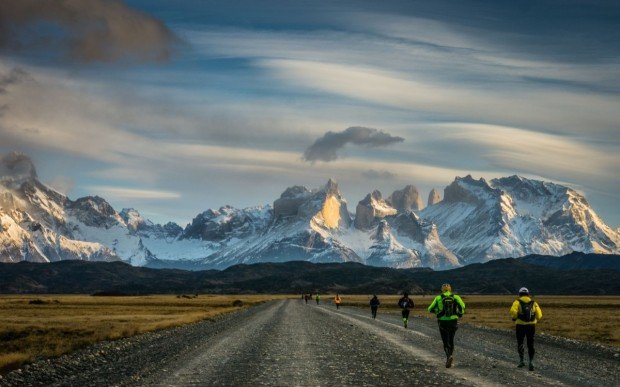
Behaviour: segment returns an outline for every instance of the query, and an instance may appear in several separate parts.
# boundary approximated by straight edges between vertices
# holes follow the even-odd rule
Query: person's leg
[[[402,312],[404,326],[406,329],[408,325],[409,313],[410,311],[408,309],[404,309]]]
[[[448,335],[449,357],[452,357],[454,350],[454,340],[455,334],[458,328],[458,321],[459,320],[455,319],[450,321]]]
[[[519,358],[520,358],[519,367],[523,367],[525,365],[524,362],[524,345],[525,331],[524,327],[526,326],[519,324],[515,324],[517,343]]]
[[[528,350],[529,362],[529,369],[533,371],[534,369],[533,363],[535,352],[534,344],[535,326],[536,325],[532,324],[527,326],[526,334]]]
[[[450,356],[449,351],[449,331],[445,321],[442,320],[438,320],[440,334],[442,339],[443,347],[447,357],[449,357]]]

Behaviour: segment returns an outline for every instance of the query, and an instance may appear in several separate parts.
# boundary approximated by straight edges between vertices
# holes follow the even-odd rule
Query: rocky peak
[[[122,219],[124,220],[128,227],[131,231],[135,231],[142,227],[144,227],[146,223],[145,219],[141,215],[138,211],[132,208],[123,208],[119,214]]]
[[[330,195],[341,196],[338,186],[337,182],[334,179],[330,178],[326,184],[324,188],[325,191],[327,195]]]
[[[441,201],[441,197],[439,192],[437,189],[433,188],[430,192],[429,194],[428,201],[428,206],[430,206],[438,203]]]
[[[376,233],[375,231],[374,237],[375,241],[380,242],[384,242],[389,241],[391,234],[391,228],[388,222],[384,219],[382,220],[381,220],[377,226]]]
[[[251,207],[242,209],[238,209],[231,206],[224,206],[216,210],[210,209],[205,211],[194,218],[191,224],[187,225],[183,234],[183,238],[194,238],[209,241],[220,241],[230,237],[242,237],[262,229],[268,224],[271,219],[271,206],[260,207]],[[172,228],[176,229],[175,224],[173,224]]]
[[[12,152],[0,158],[0,182],[16,183],[19,184],[25,181],[37,179],[37,174],[34,165],[30,157],[20,152]]]
[[[95,227],[104,226],[108,227],[123,220],[108,202],[104,199],[98,196],[87,196],[78,199],[72,202],[69,202],[67,206],[78,219],[86,225]]]
[[[389,204],[400,212],[404,212],[412,210],[417,211],[423,209],[424,205],[420,194],[416,187],[412,185],[407,185],[406,187],[400,190],[394,191],[387,200]]]
[[[162,226],[167,236],[177,237],[181,235],[183,231],[183,228],[176,223],[174,222],[168,222]]]
[[[466,202],[474,205],[478,205],[489,199],[495,199],[501,194],[501,190],[492,188],[483,177],[477,180],[475,180],[470,174],[465,177],[456,177],[452,183],[444,189],[444,201],[449,203],[454,202]]]
[[[335,180],[329,179],[326,185],[321,189],[313,193],[308,200],[301,205],[299,211],[299,216],[305,219],[309,216],[313,225],[323,228],[332,229],[349,226],[351,221],[347,208],[347,203],[339,190]]]
[[[274,210],[274,216],[278,218],[294,216],[298,216],[299,207],[312,196],[312,192],[304,186],[295,186],[287,188],[281,195],[280,198],[275,200],[273,204]]]
[[[387,216],[395,215],[398,211],[391,206],[383,199],[380,191],[376,190],[367,195],[364,199],[359,202],[356,208],[355,227],[362,230],[368,229],[374,225],[376,220],[381,219]]]

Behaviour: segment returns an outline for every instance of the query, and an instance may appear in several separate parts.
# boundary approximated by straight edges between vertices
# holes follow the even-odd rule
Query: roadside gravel
[[[53,360],[37,362],[0,379],[0,386],[157,386],[225,385],[322,386],[432,385],[576,385],[603,386],[616,385],[620,379],[620,360],[617,349],[546,336],[537,338],[537,371],[531,372],[516,368],[515,339],[510,332],[462,325],[457,333],[455,366],[449,370],[444,367],[445,360],[435,320],[415,318],[410,323],[413,329],[404,330],[397,315],[380,313],[377,320],[371,320],[369,311],[356,308],[342,308],[338,311],[331,305],[306,304],[298,300],[279,300],[211,320],[96,345]]]

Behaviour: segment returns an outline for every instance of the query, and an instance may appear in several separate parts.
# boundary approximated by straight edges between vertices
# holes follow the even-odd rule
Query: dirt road
[[[608,348],[552,337],[537,338],[537,370],[532,372],[516,368],[515,340],[511,332],[461,326],[457,334],[454,368],[444,368],[444,357],[435,320],[417,318],[410,322],[410,330],[403,329],[398,315],[380,313],[377,320],[371,320],[369,311],[353,308],[341,308],[338,312],[333,305],[306,304],[298,300],[282,300],[268,303],[217,319],[112,342],[103,343],[52,361],[42,361],[0,379],[0,385],[137,385],[153,386],[224,385],[330,386],[427,385],[461,384],[466,385],[616,385],[620,379],[620,349]]]

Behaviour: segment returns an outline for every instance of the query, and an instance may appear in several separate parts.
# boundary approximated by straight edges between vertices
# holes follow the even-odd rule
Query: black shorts
[[[402,312],[402,316],[403,318],[407,318],[408,320],[410,311],[409,309],[403,309]]]

